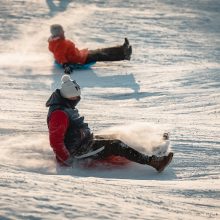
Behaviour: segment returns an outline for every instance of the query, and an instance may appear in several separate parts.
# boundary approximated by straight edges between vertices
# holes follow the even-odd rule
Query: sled
[[[88,69],[92,67],[94,65],[95,65],[96,62],[90,62],[92,63],[80,64],[75,64],[73,63],[69,65],[73,70],[76,69]],[[59,68],[63,68],[61,64],[60,64],[56,61],[54,61],[54,65]]]
[[[128,165],[133,163],[125,158],[118,156],[110,156],[104,159],[99,159],[95,160],[91,159],[91,160],[89,159],[85,161],[81,164],[83,168],[92,168],[90,169],[96,168],[107,169],[124,168],[128,166]]]

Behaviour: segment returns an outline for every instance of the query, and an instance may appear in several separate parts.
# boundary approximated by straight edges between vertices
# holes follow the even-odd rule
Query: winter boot
[[[130,44],[129,43],[128,39],[126,37],[123,45],[125,47],[129,47]]]
[[[159,172],[162,172],[165,168],[165,167],[169,165],[172,160],[173,156],[173,153],[171,152],[167,155],[169,156],[158,157],[154,155],[151,157],[149,159],[148,165],[153,167],[154,168]]]
[[[129,45],[129,42],[127,38],[126,37],[123,45],[124,57],[125,60],[130,60],[132,52],[132,46]]]

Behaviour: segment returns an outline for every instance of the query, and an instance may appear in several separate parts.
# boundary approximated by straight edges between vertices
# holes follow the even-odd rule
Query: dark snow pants
[[[95,139],[93,144],[92,146],[92,150],[96,150],[102,147],[104,147],[104,149],[100,152],[93,156],[91,156],[91,158],[98,159],[105,159],[106,157],[114,155],[115,156],[119,156],[124,157],[129,160],[134,162],[142,164],[146,164],[149,162],[149,158],[148,156],[141,153],[130,147],[121,141],[119,140],[99,139]]]
[[[118,46],[106,48],[99,49],[93,50],[89,50],[88,56],[86,62],[84,63],[88,63],[100,61],[116,61],[125,60],[126,58],[125,50],[123,44],[122,46]]]

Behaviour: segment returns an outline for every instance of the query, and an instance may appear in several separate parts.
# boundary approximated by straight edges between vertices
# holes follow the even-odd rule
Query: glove
[[[88,139],[93,139],[93,132],[92,134],[89,128],[81,128],[80,130],[81,140]]]
[[[86,145],[86,147],[91,145],[93,142],[93,138],[94,140],[93,135],[93,133],[90,133],[90,129],[88,133],[88,130],[85,130],[84,133],[82,129],[80,130],[81,134],[81,142],[80,146],[82,147],[83,146],[85,147]]]
[[[77,152],[75,152],[74,157],[76,158],[82,155],[89,153],[90,151],[94,151],[92,149],[93,144],[93,140],[92,139],[88,140],[86,140],[84,139],[81,143],[79,147],[77,148]]]
[[[73,70],[69,64],[65,63],[64,65],[63,63],[64,73],[67,74],[71,74]]]
[[[67,166],[69,166],[73,165],[74,160],[73,156],[70,156],[65,162],[64,160],[64,164]]]

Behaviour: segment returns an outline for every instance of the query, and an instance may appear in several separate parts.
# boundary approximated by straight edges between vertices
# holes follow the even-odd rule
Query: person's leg
[[[87,59],[85,63],[97,62],[104,61],[115,61],[126,60],[130,60],[130,57],[132,53],[132,47],[130,46],[128,41],[126,37],[123,45],[119,46],[105,48],[94,50],[89,50],[89,53]]]
[[[122,141],[118,140],[113,140],[99,139],[94,141],[94,145],[93,148],[95,149],[100,148],[103,146],[104,146],[104,150],[99,153],[96,157],[99,159],[103,159],[109,156],[113,156],[112,155],[124,157],[129,160],[135,162],[142,164],[147,164],[148,156],[145,155],[139,152],[125,144]]]
[[[163,171],[166,166],[171,162],[173,155],[173,153],[171,153],[167,156],[160,157],[154,156],[148,156],[139,152],[132,148],[127,145],[121,141],[119,140],[115,140],[97,139],[99,140],[94,140],[93,147],[95,150],[104,146],[104,149],[95,156],[95,159],[103,159],[107,157],[112,155],[124,157],[129,160],[137,163],[144,164],[151,166],[160,172]]]

